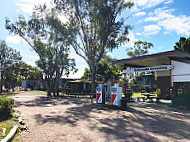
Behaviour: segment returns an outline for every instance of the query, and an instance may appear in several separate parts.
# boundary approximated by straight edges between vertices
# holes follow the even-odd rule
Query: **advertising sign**
[[[159,66],[149,67],[137,68],[133,68],[124,70],[123,73],[131,73],[140,72],[155,71],[159,71],[168,70],[172,69],[172,66],[170,65],[163,65]]]

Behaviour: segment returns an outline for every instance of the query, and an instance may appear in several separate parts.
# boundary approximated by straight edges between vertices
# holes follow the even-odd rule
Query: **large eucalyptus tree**
[[[112,49],[117,48],[122,44],[129,40],[127,37],[129,26],[126,21],[129,15],[127,10],[133,6],[133,3],[122,0],[54,0],[57,6],[57,8],[68,20],[72,26],[75,33],[76,37],[72,42],[72,46],[78,55],[82,57],[86,61],[89,66],[90,70],[92,85],[92,92],[94,92],[95,88],[96,67],[102,58],[108,51],[112,51]]]

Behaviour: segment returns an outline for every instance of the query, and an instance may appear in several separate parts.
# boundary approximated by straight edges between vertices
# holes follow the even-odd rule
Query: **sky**
[[[162,52],[166,51],[173,50],[173,47],[180,37],[190,37],[190,9],[189,7],[190,1],[186,0],[131,0],[136,5],[129,11],[122,12],[122,16],[129,16],[126,22],[133,27],[129,32],[128,36],[131,41],[124,45],[107,54],[114,58],[119,59],[128,58],[126,50],[133,46],[133,42],[140,40],[150,42],[155,46],[149,51],[149,54],[153,53]],[[31,14],[35,3],[36,4],[42,4],[48,1],[46,0],[1,0],[0,11],[0,40],[5,40],[8,46],[13,48],[20,52],[25,62],[35,67],[35,61],[39,59],[37,55],[19,36],[15,36],[9,33],[5,28],[5,17],[9,17],[10,21],[16,21],[16,18],[21,14],[28,18]],[[78,72],[75,74],[70,73],[69,78],[80,78],[83,74],[84,68],[88,66],[84,60],[72,51],[70,53],[70,57],[75,58],[76,62],[76,68],[78,68]]]

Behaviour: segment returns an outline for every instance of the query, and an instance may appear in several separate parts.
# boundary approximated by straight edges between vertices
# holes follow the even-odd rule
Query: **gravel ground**
[[[67,97],[63,98],[53,98],[45,97],[44,93],[35,91],[27,91],[13,97],[16,102],[14,109],[20,112],[20,114],[30,131],[19,134],[19,141],[24,142],[119,142],[158,142],[162,142],[167,141],[171,142],[175,141],[190,142],[190,112],[180,109],[173,108],[163,104],[149,103],[134,103],[130,104],[128,110],[124,111],[110,106],[91,104],[89,99],[77,98],[71,98]]]

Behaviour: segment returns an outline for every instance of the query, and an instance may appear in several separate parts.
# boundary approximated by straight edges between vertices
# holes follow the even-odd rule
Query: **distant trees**
[[[12,89],[13,89],[13,92],[16,86],[21,86],[22,81],[27,80],[42,80],[42,72],[38,69],[36,67],[32,67],[32,66],[27,64],[23,62],[19,62],[21,63],[18,63],[9,67],[5,70],[4,79],[4,84],[5,88]]]
[[[177,50],[188,53],[190,53],[190,36],[189,38],[181,37],[180,37],[179,41],[175,43],[174,49]]]
[[[8,47],[5,41],[1,41],[0,44],[0,71],[1,75],[0,80],[1,78],[0,87],[0,92],[1,94],[3,90],[2,89],[4,84],[5,78],[5,74],[7,69],[12,66],[19,63],[20,62],[22,58],[21,57],[20,52],[18,52],[10,47]]]
[[[141,40],[137,41],[134,43],[134,47],[131,47],[129,50],[131,51],[128,51],[127,55],[131,57],[136,57],[148,54],[149,50],[149,49],[153,47],[153,44],[149,42],[143,41],[139,41]]]
[[[61,13],[67,17],[69,22],[73,29],[75,33],[76,37],[72,42],[72,46],[78,55],[82,57],[87,63],[89,65],[92,85],[92,92],[96,91],[95,90],[95,80],[98,63],[100,62],[102,58],[108,51],[112,51],[114,48],[118,48],[122,43],[126,43],[129,39],[127,37],[128,31],[130,27],[126,22],[127,17],[126,14],[121,15],[122,12],[129,9],[133,6],[133,3],[122,0],[54,0],[57,6]]]
[[[12,67],[15,68],[15,74],[17,70],[18,74],[17,76],[21,76],[21,80],[39,80],[43,79],[43,75],[41,70],[40,70],[36,67],[34,67],[25,63],[26,62],[22,62],[18,64],[17,65],[17,66]]]
[[[57,12],[53,9],[48,9],[44,6],[37,6],[30,19],[27,22],[23,16],[19,16],[17,21],[13,24],[7,17],[6,22],[6,29],[11,33],[18,35],[23,38],[38,55],[40,59],[37,62],[38,67],[42,70],[46,80],[48,89],[47,94],[50,96],[52,92],[54,95],[59,95],[58,85],[60,81],[60,79],[63,74],[68,75],[72,71],[76,71],[74,59],[69,59],[69,51],[70,41],[73,38],[71,32],[69,25],[62,23],[58,18]],[[62,31],[61,35],[59,31]]]
[[[112,61],[116,60],[109,57],[111,56],[106,55],[108,56],[104,56],[102,60],[98,63],[97,67],[96,80],[97,81],[105,82],[105,84],[108,80],[109,79],[113,79],[118,80],[120,79],[122,75],[121,76],[121,72],[122,68],[117,65],[112,66]],[[85,69],[83,76],[80,78],[83,79],[90,80],[91,78],[90,73],[90,69],[86,68]]]

